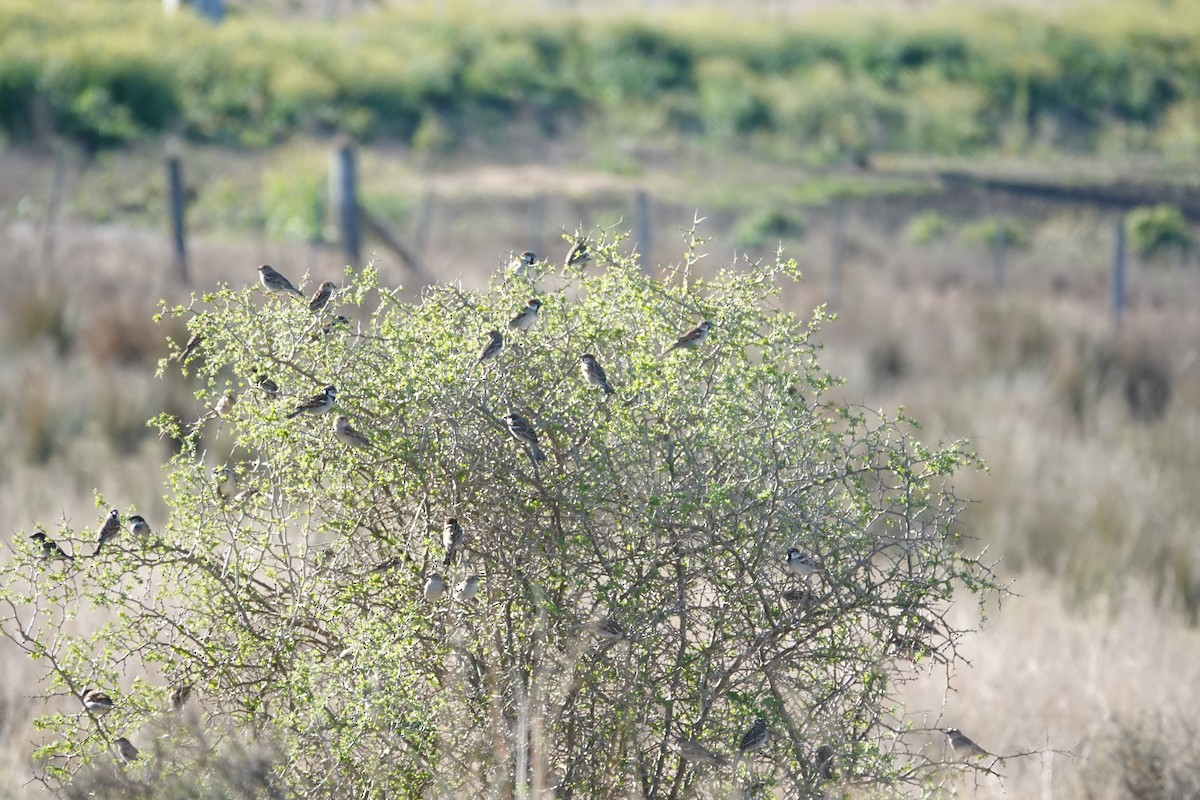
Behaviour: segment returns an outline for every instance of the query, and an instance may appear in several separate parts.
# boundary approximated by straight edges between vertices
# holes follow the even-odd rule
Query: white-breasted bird
[[[334,420],[334,432],[337,439],[347,445],[360,448],[371,449],[373,446],[369,440],[360,432],[351,425],[348,417],[341,415]]]
[[[525,306],[508,324],[509,329],[516,330],[527,333],[537,320],[538,313],[543,302],[537,298],[530,298]]]
[[[716,754],[696,739],[679,738],[676,743],[678,753],[683,760],[698,764],[723,765],[726,760],[723,756]]]
[[[481,365],[498,357],[503,350],[504,346],[503,338],[499,331],[491,330],[486,333],[487,340],[481,347],[476,365]]]
[[[81,696],[81,700],[85,708],[95,716],[101,716],[112,710],[115,704],[111,697],[105,693],[97,689],[91,688],[86,688]]]
[[[93,556],[98,555],[106,542],[110,541],[119,535],[121,531],[120,512],[115,508],[110,510],[98,532],[98,541]]]
[[[143,538],[151,533],[151,528],[143,517],[139,515],[132,515],[128,518],[127,522],[130,533],[139,538]]]
[[[309,300],[309,307],[310,311],[317,312],[324,310],[332,297],[337,287],[332,281],[324,281],[318,288]]]
[[[577,239],[569,250],[564,261],[565,266],[569,267],[579,265],[585,265],[592,260],[592,255],[585,239]]]
[[[519,414],[511,411],[503,418],[511,435],[518,441],[530,449],[530,457],[534,463],[545,460],[545,455],[540,449],[536,432],[532,425]]]
[[[302,293],[284,276],[272,267],[268,265],[262,265],[258,268],[261,285],[270,292],[275,293],[280,293],[287,292],[299,297],[303,298]]]
[[[442,533],[442,540],[445,556],[442,564],[447,567],[452,565],[464,541],[464,533],[456,517],[446,517]]]
[[[31,540],[40,546],[41,550],[41,558],[46,559],[55,559],[74,560],[73,556],[69,555],[54,541],[43,531],[39,529],[29,537]]]
[[[624,630],[612,617],[605,616],[590,619],[584,628],[601,639],[610,642],[618,641],[625,638],[626,634]]]
[[[594,356],[588,352],[580,355],[581,373],[589,385],[601,388],[605,395],[612,395],[614,391],[609,383],[605,372]]]
[[[537,257],[535,253],[531,251],[525,251],[515,258],[510,266],[510,270],[515,274],[523,277],[527,276],[530,268],[536,263]]]
[[[236,403],[236,398],[231,394],[222,394],[214,406],[214,410],[219,417],[226,417],[232,411]]]
[[[696,349],[705,341],[712,327],[712,323],[708,320],[705,320],[680,336],[675,343],[660,354],[660,358],[673,351],[681,349]]]
[[[987,757],[992,755],[956,728],[946,728],[941,730],[948,738],[948,742],[953,750],[956,757],[961,760],[965,760],[975,757],[982,756]]]
[[[769,731],[765,719],[760,717],[755,719],[751,726],[742,736],[738,746],[738,751],[743,754],[753,752],[762,749],[766,744],[769,738]]]
[[[446,589],[446,585],[444,579],[439,573],[434,572],[429,574],[423,588],[423,594],[427,601],[431,602],[435,602],[439,600],[444,596]]]
[[[454,593],[454,599],[458,602],[466,603],[475,600],[480,586],[480,576],[476,575],[470,575],[457,586]]]
[[[336,387],[327,384],[323,391],[298,404],[291,413],[287,414],[287,419],[291,419],[301,414],[321,415],[327,413],[334,405],[336,398]]]
[[[810,556],[801,552],[797,547],[791,547],[787,552],[785,565],[787,570],[793,574],[800,576],[805,577],[819,570],[819,566],[815,560]]]
[[[235,474],[232,470],[224,466],[215,466],[212,471],[212,478],[215,490],[218,496],[223,499],[232,499],[237,493],[237,482]]]

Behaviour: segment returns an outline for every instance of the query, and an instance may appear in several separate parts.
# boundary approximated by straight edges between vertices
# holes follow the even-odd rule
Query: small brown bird
[[[131,763],[139,758],[139,751],[126,737],[120,737],[114,740],[114,745],[118,755],[125,763]]]
[[[614,393],[614,391],[609,383],[605,372],[594,356],[588,352],[580,356],[581,372],[586,381],[592,386],[601,388],[606,396]]]
[[[581,239],[577,239],[569,250],[564,262],[565,266],[568,267],[579,265],[585,265],[592,260],[592,255],[588,248],[587,240]]]
[[[40,557],[43,559],[56,559],[73,560],[73,556],[69,555],[42,530],[38,530],[29,537],[34,542],[40,545],[42,552]]]
[[[942,730],[947,735],[949,743],[956,757],[961,760],[967,760],[971,758],[981,756],[986,757],[992,755],[982,748],[971,739],[965,735],[957,728],[947,728]]]
[[[749,729],[745,732],[740,741],[738,747],[739,752],[744,754],[756,751],[762,749],[766,744],[769,738],[769,731],[765,719],[758,717],[752,724]]]
[[[279,393],[279,385],[272,379],[260,368],[256,368],[251,375],[251,382],[265,394],[269,398],[273,399],[277,397]]]
[[[535,463],[545,460],[545,455],[540,449],[536,432],[531,424],[516,412],[509,412],[504,418],[511,435],[519,442],[529,447],[531,460]]]
[[[480,584],[480,576],[476,575],[470,575],[459,584],[456,589],[454,595],[454,599],[458,602],[465,603],[473,601],[477,596]]]
[[[191,695],[193,688],[191,684],[181,684],[174,689],[169,697],[174,711],[178,712],[183,709]]]
[[[660,354],[660,358],[673,351],[681,349],[696,349],[703,343],[709,334],[712,324],[709,320],[705,320],[679,337],[675,343]]]
[[[336,418],[334,422],[334,432],[336,437],[342,442],[350,446],[366,449],[370,449],[374,447],[367,438],[350,424],[348,417],[343,415]]]
[[[502,335],[497,330],[492,330],[486,333],[487,340],[483,345],[478,355],[477,365],[481,365],[498,357],[504,348],[504,343]]]
[[[258,268],[261,284],[268,292],[277,293],[287,292],[299,297],[303,298],[302,293],[284,276],[272,267],[268,265],[263,265]]]
[[[226,467],[220,466],[215,466],[212,471],[212,478],[217,495],[221,500],[233,498],[237,491],[237,482],[236,477],[233,471]]]
[[[301,414],[321,415],[328,412],[332,407],[336,399],[336,388],[329,384],[324,390],[297,405],[292,412],[287,415],[287,419],[291,419]]]
[[[214,410],[219,417],[227,417],[232,411],[236,403],[236,398],[231,394],[223,394],[217,401],[214,406]]]
[[[309,309],[313,312],[319,312],[325,309],[333,295],[337,287],[332,281],[324,281],[312,296],[309,301]]]
[[[93,556],[99,555],[104,544],[118,536],[121,531],[120,512],[116,509],[111,509],[104,522],[98,532],[98,542],[93,554]]]
[[[101,716],[112,710],[114,703],[110,696],[96,689],[87,688],[80,697],[85,708],[95,716]]]
[[[463,544],[464,538],[463,531],[456,517],[446,517],[442,535],[442,540],[445,553],[443,564],[447,567],[451,566]]]
[[[527,333],[537,320],[538,313],[543,302],[537,298],[530,298],[525,307],[509,322],[508,329],[517,330]]]
[[[601,639],[610,642],[615,642],[625,638],[626,634],[623,628],[611,617],[606,616],[591,619],[585,626],[585,629]]]
[[[515,258],[509,269],[516,274],[523,277],[527,275],[529,268],[533,266],[537,259],[536,254],[531,251],[525,251]]]
[[[677,750],[682,759],[691,763],[721,766],[727,761],[723,756],[714,753],[697,740],[681,738],[677,742]]]
[[[203,333],[196,332],[191,335],[177,359],[181,363],[186,363],[190,356],[199,348],[202,343],[204,338]]]
[[[787,570],[793,574],[803,577],[810,575],[819,570],[819,564],[810,556],[803,553],[796,547],[791,547],[787,552],[785,565]]]

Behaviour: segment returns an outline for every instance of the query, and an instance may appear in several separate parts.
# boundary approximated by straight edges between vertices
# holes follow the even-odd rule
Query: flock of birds
[[[803,603],[814,596],[807,588],[808,579],[823,569],[813,557],[793,547],[787,551],[784,570],[802,579],[806,588],[788,590],[784,598]],[[511,409],[503,419],[510,434],[527,452],[534,466],[545,460],[534,425]],[[295,405],[285,418],[325,415],[335,406],[337,387],[328,384],[323,390]],[[695,739],[680,737],[676,743],[680,758],[696,764],[724,766],[729,760]],[[446,517],[442,531],[443,567],[450,568],[463,551],[465,536],[457,517]],[[762,749],[770,739],[770,729],[764,717],[756,717],[735,745],[738,758]],[[242,501],[254,490],[238,491],[235,474],[226,466],[215,466],[211,475],[218,499]],[[615,393],[602,366],[592,353],[579,356],[581,375],[590,386],[602,390],[606,397]],[[659,357],[664,357],[674,351],[699,349],[712,330],[712,323],[706,319],[678,337]],[[270,293],[305,297],[283,274],[267,264],[258,268],[261,286]],[[348,416],[334,417],[334,436],[349,447],[376,449],[368,437],[353,427]],[[941,729],[956,756],[962,759],[991,755],[956,728]],[[509,322],[508,329],[526,334],[536,322],[543,302],[534,296]],[[111,508],[99,529],[93,557],[122,532],[121,513]],[[627,634],[611,617],[590,620],[586,628],[609,645],[625,638]],[[98,718],[114,708],[111,696],[90,687],[79,696],[85,709]],[[504,338],[498,330],[489,330],[475,362],[478,367],[496,359],[504,349]],[[41,548],[43,559],[75,560],[40,528],[29,537]],[[468,603],[476,601],[482,577],[472,573],[456,586],[452,596],[457,602]],[[335,283],[325,280],[308,300],[308,308],[317,314],[325,310],[338,289]],[[423,587],[423,595],[428,602],[441,601],[449,587],[440,572],[429,572]],[[139,750],[125,737],[113,739],[113,748],[124,763],[139,759]],[[825,745],[817,750],[817,770],[824,778],[833,777],[833,751]],[[587,263],[592,257],[584,240],[578,240],[565,258],[568,266]],[[134,514],[127,518],[125,527],[137,538],[146,538],[152,531],[144,517]],[[522,274],[536,263],[536,254],[526,250],[513,262],[513,270]],[[197,332],[189,339],[177,358],[184,362],[202,345],[203,335]],[[190,695],[191,686],[178,686],[171,695],[174,708],[180,711]],[[225,417],[234,407],[233,397],[227,394],[216,401],[214,412]],[[271,397],[278,395],[278,385],[261,375],[254,380]]]

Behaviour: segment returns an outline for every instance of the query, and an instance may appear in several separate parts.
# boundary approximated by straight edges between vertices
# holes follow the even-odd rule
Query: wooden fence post
[[[168,189],[168,209],[171,228],[175,266],[181,282],[186,285],[189,281],[186,245],[185,211],[186,213],[181,161],[179,155],[169,155],[166,162]]]
[[[1113,294],[1113,309],[1115,327],[1120,328],[1127,302],[1126,297],[1126,242],[1125,219],[1123,214],[1117,217],[1115,227],[1112,288]]]
[[[831,270],[829,304],[831,309],[836,310],[839,306],[841,301],[843,277],[843,264],[845,251],[846,227],[846,205],[844,201],[839,201],[835,207],[834,235]]]
[[[346,142],[334,150],[331,156],[330,177],[330,191],[331,205],[336,215],[343,252],[349,265],[358,266],[360,259],[360,227],[355,164],[355,152],[352,144]]]
[[[652,249],[650,211],[648,193],[643,189],[638,189],[634,196],[634,218],[637,234],[636,246],[642,257],[642,263],[643,271],[648,271],[652,262],[651,250]]]
[[[996,237],[994,245],[993,266],[994,290],[997,295],[1003,294],[1005,282],[1006,258],[1008,239],[1007,225],[1003,220],[997,223]]]

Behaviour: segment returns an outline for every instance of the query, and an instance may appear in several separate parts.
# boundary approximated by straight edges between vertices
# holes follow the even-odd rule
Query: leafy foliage
[[[279,753],[264,786],[299,797],[472,795],[488,787],[556,787],[561,796],[726,796],[738,785],[759,796],[778,785],[815,797],[832,786],[933,786],[938,762],[922,754],[893,698],[916,664],[953,664],[959,635],[943,618],[956,592],[983,597],[995,588],[989,568],[962,552],[951,475],[975,460],[957,444],[930,449],[914,439],[912,424],[826,399],[836,380],[818,366],[812,337],[825,313],[805,322],[776,307],[780,282],[800,277],[794,262],[778,260],[697,277],[698,241],[692,236],[682,263],[654,279],[620,252],[619,241],[592,240],[593,264],[496,275],[485,292],[433,285],[415,302],[379,284],[371,268],[348,274],[330,309],[314,314],[302,301],[228,286],[171,311],[203,337],[203,357],[184,362],[204,381],[197,400],[211,408],[233,382],[239,402],[208,422],[236,441],[232,457],[215,464],[200,433],[163,414],[156,424],[187,444],[166,469],[170,516],[140,541],[127,534],[97,557],[83,557],[90,533],[63,526],[51,536],[77,554],[74,562],[49,559],[22,535],[3,576],[4,634],[48,666],[47,689],[66,710],[40,720],[55,735],[38,754],[46,783],[68,782],[105,760],[115,737],[157,737],[130,778],[191,774],[201,785],[225,780],[193,745],[196,730],[167,724],[172,688],[195,686],[190,708],[227,735],[260,737]],[[482,579],[476,600],[427,599],[425,583],[437,571],[451,588],[473,573]],[[510,410],[531,422],[547,458],[538,463],[502,421]],[[286,416],[326,383],[338,388],[334,414]],[[116,709],[102,718],[76,710],[86,686],[99,686],[117,698]],[[504,327],[531,294],[543,300],[539,320],[526,335]],[[465,531],[464,552],[444,564],[442,521],[452,515]],[[616,393],[608,397],[580,375],[578,358],[594,353]],[[714,324],[700,347],[659,354],[700,319]],[[700,740],[722,763],[697,766],[677,754],[680,739]],[[484,332],[505,329],[507,344],[497,359],[477,364]],[[371,446],[350,446],[334,435],[332,416],[344,413]],[[770,735],[763,750],[738,754],[742,736],[761,717]],[[784,567],[791,546],[812,556],[807,575]],[[213,466],[233,472],[239,495],[213,484]],[[80,633],[83,611],[95,608],[104,622]],[[325,330],[331,313],[353,320]]]
[[[1141,206],[1130,211],[1125,219],[1133,250],[1142,258],[1153,259],[1160,257],[1169,252],[1187,253],[1195,246],[1195,238],[1190,229],[1187,221],[1178,207],[1165,203],[1152,206]]]

